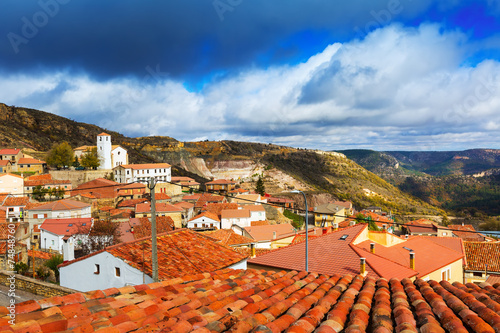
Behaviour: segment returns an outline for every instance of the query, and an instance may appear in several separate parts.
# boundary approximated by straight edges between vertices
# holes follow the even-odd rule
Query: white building
[[[0,193],[7,193],[15,195],[21,195],[23,194],[24,186],[24,178],[20,176],[7,173],[9,174],[4,174],[0,175]]]
[[[250,220],[251,222],[260,221],[265,221],[266,219],[266,213],[265,208],[261,205],[249,205],[244,208],[250,211]]]
[[[100,163],[99,169],[109,170],[119,165],[128,164],[128,154],[127,150],[122,147],[118,145],[112,145],[111,139],[111,135],[103,132],[97,136],[97,151],[98,156]],[[96,147],[96,146],[82,146],[75,149],[74,152],[76,157],[81,158],[87,151]]]
[[[221,227],[221,223],[217,215],[213,213],[209,212],[204,212],[194,217],[187,222],[187,227],[191,229],[194,228],[215,228],[220,229]]]
[[[113,287],[118,288],[129,285],[136,285],[153,282],[151,267],[151,236],[130,242],[109,246],[103,250],[75,260],[63,263],[59,266],[60,276],[60,285],[66,287],[82,291],[101,290]],[[216,243],[205,236],[187,229],[180,229],[157,235],[159,271],[159,280],[163,280],[186,275],[197,274],[201,271],[214,271],[226,268],[246,269],[247,257],[229,248]]]
[[[64,199],[52,202],[51,202],[34,207],[25,207],[24,221],[29,223],[29,227],[33,237],[32,241],[38,241],[39,237],[38,227],[47,219],[58,219],[81,218],[91,218],[91,205],[86,203],[69,199]]]
[[[64,241],[75,244],[74,243],[78,241],[85,242],[92,227],[93,223],[93,218],[74,218],[70,219],[45,219],[45,220],[40,227],[40,247],[43,249],[48,249],[58,251],[62,253]]]
[[[153,164],[140,164],[120,165],[113,168],[115,181],[122,183],[140,182],[146,184],[148,183],[151,177],[155,178],[157,182],[171,182],[171,166],[166,163],[155,163]]]
[[[247,209],[233,209],[229,210],[221,210],[221,229],[231,229],[232,225],[236,225],[242,228],[251,226],[251,212]]]

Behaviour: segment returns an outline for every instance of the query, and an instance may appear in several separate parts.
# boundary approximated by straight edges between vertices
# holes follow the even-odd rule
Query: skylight
[[[407,247],[403,247],[404,249],[409,251],[412,252],[413,252],[413,250]]]
[[[74,225],[72,224],[68,224],[68,227],[72,227]]]
[[[342,240],[346,240],[349,235],[345,234],[339,239]]]

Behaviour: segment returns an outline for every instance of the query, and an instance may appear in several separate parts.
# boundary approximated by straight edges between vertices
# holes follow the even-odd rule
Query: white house
[[[233,224],[242,227],[242,228],[251,226],[251,215],[249,209],[233,209],[229,210],[221,210],[221,229],[230,229]]]
[[[85,257],[64,263],[59,266],[60,278],[60,285],[66,287],[82,291],[101,290],[113,287],[122,287],[128,285],[135,285],[152,282],[151,251],[151,237],[145,237],[134,241],[110,246]],[[211,272],[225,268],[246,269],[247,257],[213,241],[203,235],[188,229],[180,229],[157,235],[158,252],[159,274],[160,281],[172,278],[204,272]]]
[[[246,209],[250,211],[250,220],[251,222],[260,221],[265,221],[266,219],[266,213],[265,208],[261,205],[248,205],[243,209]]]
[[[111,140],[111,136],[106,133],[102,133],[97,135],[97,152],[100,162],[99,169],[112,169],[111,154],[112,147]]]
[[[113,168],[120,165],[127,165],[128,163],[128,154],[127,150],[122,147],[118,145],[112,145],[111,156],[111,164]]]
[[[120,165],[113,168],[115,181],[122,183],[140,182],[146,184],[148,183],[150,178],[153,177],[155,178],[157,182],[171,182],[171,166],[166,163],[154,163],[152,164],[134,164]]]
[[[39,237],[38,227],[47,219],[57,219],[80,218],[91,218],[91,205],[86,203],[69,199],[64,199],[32,207],[28,205],[25,208],[24,221],[29,223],[29,227],[32,232],[33,237],[32,241],[38,241]]]
[[[62,254],[64,241],[75,244],[73,243],[80,241],[85,242],[93,225],[93,218],[72,218],[68,219],[46,219],[39,228],[40,230],[40,247],[43,249],[48,249],[58,251]]]
[[[194,228],[215,228],[220,229],[221,227],[221,223],[217,215],[213,213],[209,212],[204,212],[194,217],[187,222],[187,227],[191,229]]]
[[[23,194],[24,186],[24,178],[20,176],[8,173],[6,174],[1,174],[0,177],[0,193],[7,193],[15,195],[21,195]]]

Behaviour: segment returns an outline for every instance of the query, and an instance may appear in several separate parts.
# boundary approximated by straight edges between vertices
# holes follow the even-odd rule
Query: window
[[[482,275],[482,272],[473,272],[473,276],[476,277],[482,277],[483,273]]]
[[[443,232],[443,236],[447,236],[447,232]]]
[[[99,137],[100,141],[102,141],[102,137]]]
[[[116,277],[120,277],[121,273],[120,275],[120,268],[119,267],[115,267],[115,275]]]
[[[451,269],[449,268],[447,268],[441,271],[442,277],[441,279],[447,281],[449,281],[451,278]]]
[[[95,264],[95,269],[94,274],[98,274],[96,275],[100,274],[100,266],[99,264]]]
[[[55,245],[55,243],[53,239],[51,242],[51,245]]]

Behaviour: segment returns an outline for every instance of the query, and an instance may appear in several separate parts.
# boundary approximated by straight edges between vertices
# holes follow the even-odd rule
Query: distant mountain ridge
[[[485,172],[491,169],[500,168],[500,149],[470,149],[462,151],[431,151],[427,152],[409,151],[384,151],[380,152],[372,150],[338,150],[349,158],[355,161],[369,170],[378,174],[397,174],[401,175],[405,174],[422,173],[434,176],[459,175],[473,175]],[[401,168],[401,170],[395,170]]]

